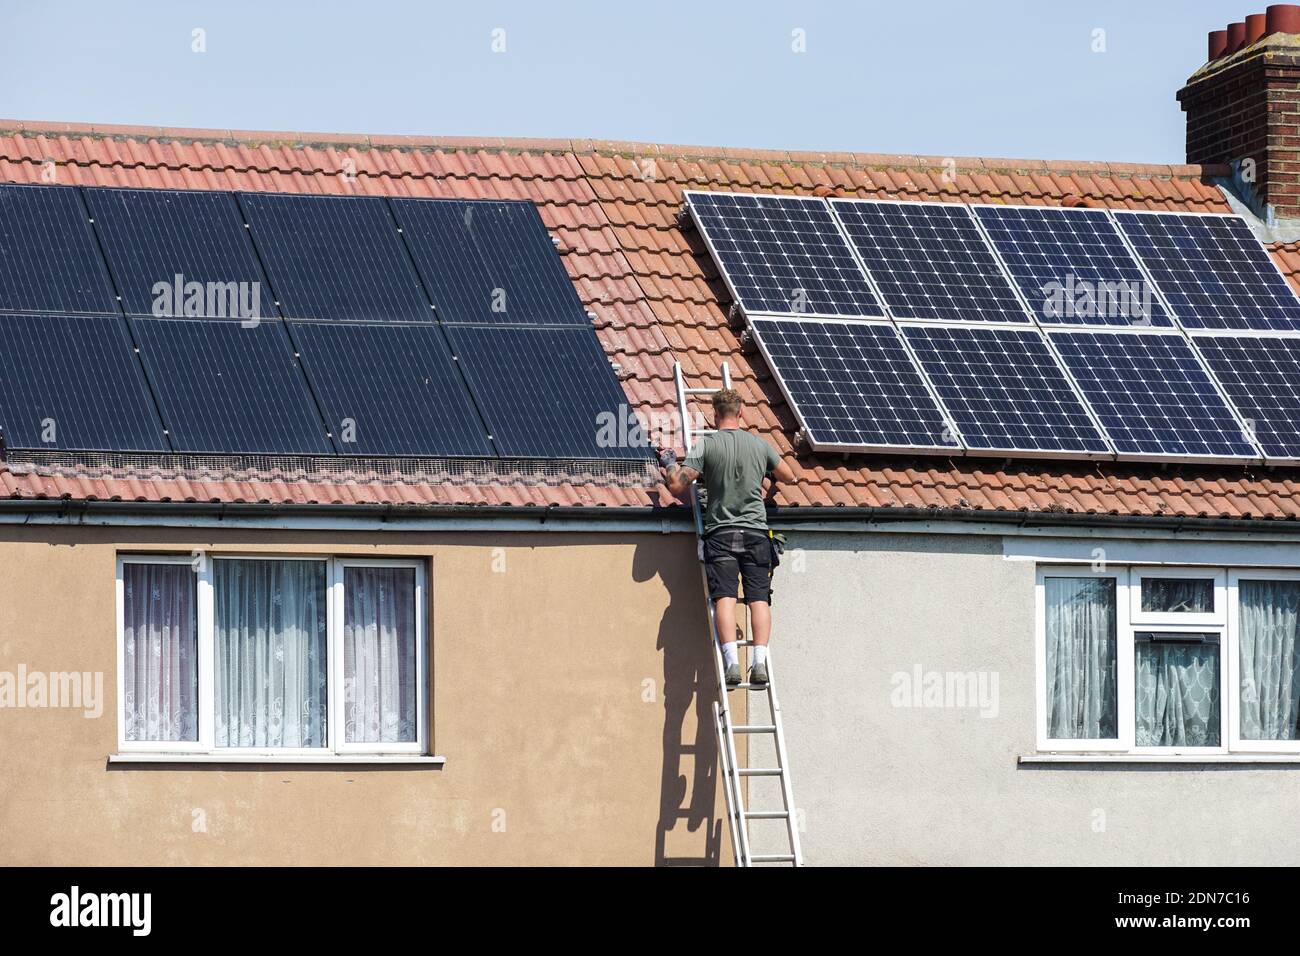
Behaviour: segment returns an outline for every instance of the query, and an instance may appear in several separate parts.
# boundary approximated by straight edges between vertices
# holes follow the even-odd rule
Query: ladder
[[[756,864],[783,864],[802,866],[803,862],[781,713],[769,649],[767,663],[769,681],[765,687],[754,687],[744,680],[737,688],[748,694],[765,693],[770,717],[766,722],[735,724],[728,700],[724,661],[717,636],[713,602],[707,599],[708,585],[704,563],[704,538],[703,517],[697,487],[691,486],[690,496],[697,541],[697,552],[706,595],[706,602],[718,693],[712,711],[727,807],[729,828],[736,866],[750,867]],[[684,449],[689,457],[697,436],[713,433],[714,429],[692,428],[687,397],[713,393],[713,388],[687,388],[680,363],[674,362],[674,373]],[[784,819],[789,851],[778,853],[751,853],[750,821]],[[749,778],[778,778],[783,809],[749,811],[746,799]],[[772,738],[775,767],[738,766],[736,735],[746,735],[750,741]],[[753,642],[747,613],[744,638],[738,642],[741,647],[752,648]],[[731,388],[729,364],[722,363],[722,387]],[[753,746],[746,746],[747,765],[753,755]],[[753,721],[749,715],[752,696],[747,699],[746,720]],[[744,678],[748,677],[747,660],[742,663]]]

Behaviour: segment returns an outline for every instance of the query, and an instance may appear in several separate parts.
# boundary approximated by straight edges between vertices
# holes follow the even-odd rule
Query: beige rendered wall
[[[0,670],[103,672],[106,707],[97,720],[68,709],[0,709],[0,864],[656,864],[730,862],[709,710],[714,677],[703,625],[705,611],[692,537],[680,534],[274,532],[62,527],[0,527]],[[431,707],[433,751],[448,758],[444,768],[305,768],[289,766],[107,766],[116,745],[115,557],[119,551],[194,550],[422,557],[431,560]]]
[[[873,533],[858,534],[790,533],[790,546],[803,554],[788,557],[776,574],[773,653],[808,864],[977,865],[1029,864],[1102,865],[1232,865],[1300,863],[1295,823],[1300,807],[1300,767],[1248,765],[1017,765],[1017,757],[1035,753],[1035,563],[1005,560],[999,536]],[[894,675],[919,668],[924,672],[981,672],[998,677],[997,711],[987,716],[972,708],[907,706],[895,693]],[[782,842],[771,833],[757,845],[779,850]],[[772,803],[772,794],[755,793],[755,809]]]

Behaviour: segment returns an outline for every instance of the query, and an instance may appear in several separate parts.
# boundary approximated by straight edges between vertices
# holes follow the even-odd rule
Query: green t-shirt
[[[706,493],[704,513],[704,532],[708,534],[720,528],[744,528],[766,532],[767,526],[762,485],[762,480],[780,464],[779,454],[768,442],[741,429],[725,429],[702,437],[683,465],[698,472]]]

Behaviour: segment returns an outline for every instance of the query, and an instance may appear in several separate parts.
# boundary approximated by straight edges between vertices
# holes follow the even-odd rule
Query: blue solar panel
[[[1031,308],[1043,323],[1091,326],[1144,326],[1169,327],[1173,324],[1106,211],[1094,209],[1010,206],[977,206],[974,211]]]
[[[686,196],[696,222],[712,248],[717,263],[743,308],[749,313],[764,312],[799,316],[880,317],[884,312],[824,201],[807,197],[688,192]]]
[[[393,199],[390,204],[441,321],[503,324],[590,325],[590,321],[537,210],[531,202],[454,201],[449,200]]]
[[[1211,370],[1243,417],[1248,431],[1252,433],[1267,457],[1277,459],[1300,459],[1300,340],[1292,338],[1268,338],[1237,336],[1197,336],[1195,341]]]
[[[364,324],[330,322],[312,323],[293,322],[290,329],[301,350],[301,360],[314,385],[339,448],[346,454],[413,456],[492,456],[494,452],[444,339],[444,332],[436,325],[424,323]]]
[[[906,203],[832,199],[830,203],[894,318],[1029,323],[1029,319],[1012,286],[965,205],[952,203]]]
[[[957,436],[932,397],[895,330],[887,324],[847,323],[754,319],[750,324],[773,372],[785,390],[814,447],[960,448]]]
[[[334,452],[281,320],[265,320],[251,327],[234,320],[210,320],[135,318],[132,323],[176,452],[268,454],[330,454]]]
[[[115,316],[12,315],[0,319],[0,426],[9,445],[16,448],[73,450],[165,452],[170,449],[122,318]]]
[[[384,198],[239,193],[239,200],[284,316],[303,319],[431,321],[432,311]]]
[[[1300,302],[1258,239],[1241,217],[1206,214],[1142,213],[1117,211],[1114,215],[1181,323],[1191,329],[1300,330]]]
[[[1127,334],[1082,332],[1050,334],[1055,346],[1120,454],[1140,456],[1173,456],[1199,458],[1260,457],[1186,340],[1181,335]]]
[[[111,314],[118,314],[116,299],[78,190],[70,186],[7,185],[0,185],[0,311]]]
[[[974,326],[958,327],[905,327],[904,334],[968,447],[981,450],[1103,454],[1110,450],[1039,331]]]
[[[533,327],[529,328],[453,325],[444,327],[500,455],[511,457],[565,458],[647,458],[647,443],[634,419],[626,397],[593,331],[589,328]]]
[[[84,194],[127,313],[137,315],[224,318],[277,317],[277,312],[233,194],[228,192],[145,189],[87,188]]]

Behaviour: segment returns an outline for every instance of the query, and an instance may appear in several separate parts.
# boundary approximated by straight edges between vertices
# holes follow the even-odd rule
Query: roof
[[[813,193],[874,198],[1057,205],[1086,203],[1110,207],[1231,212],[1213,178],[1226,170],[1191,166],[728,149],[582,140],[495,140],[79,125],[0,120],[0,181],[70,183],[91,185],[532,200],[560,245],[565,265],[589,311],[606,354],[620,366],[629,403],[647,417],[674,412],[673,361],[680,361],[692,385],[718,382],[722,362],[730,363],[734,383],[750,401],[749,424],[775,444],[796,469],[797,481],[778,490],[777,505],[1094,513],[1110,515],[1277,519],[1300,517],[1300,472],[1240,466],[1014,461],[794,453],[791,441],[797,423],[760,358],[744,350],[728,320],[729,297],[699,237],[678,223],[683,189]],[[369,481],[365,476],[319,482],[268,473],[255,480],[190,480],[183,477],[61,476],[0,470],[0,495],[16,498],[310,504],[664,506],[674,503],[662,488],[500,480],[448,485]],[[1300,286],[1300,244],[1274,246],[1273,253],[1294,285]]]

